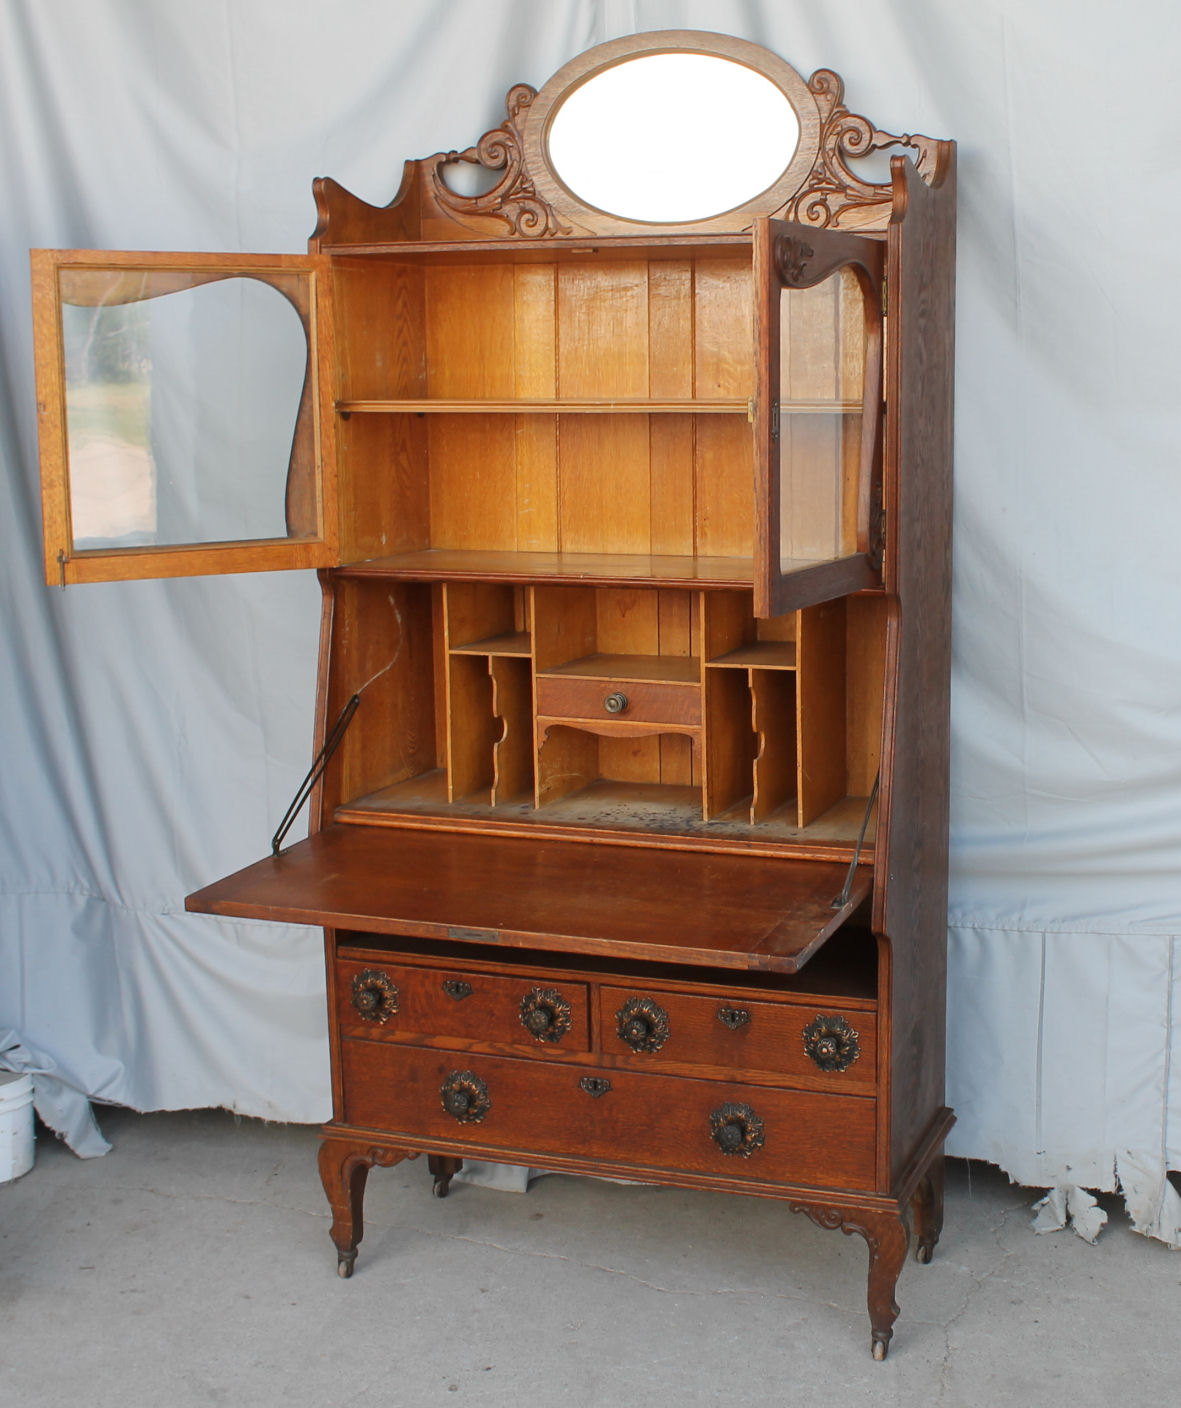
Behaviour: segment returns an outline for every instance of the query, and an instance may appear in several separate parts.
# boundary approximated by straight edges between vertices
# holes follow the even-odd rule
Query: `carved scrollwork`
[[[804,1048],[807,1054],[821,1070],[828,1072],[844,1071],[858,1059],[860,1054],[859,1034],[842,1015],[819,1015],[803,1029]]]
[[[572,1025],[571,1006],[558,990],[535,987],[522,998],[520,1006],[520,1022],[538,1041],[556,1043],[570,1030]]]
[[[765,1144],[764,1123],[749,1105],[728,1102],[711,1112],[709,1119],[711,1137],[724,1154],[748,1158]]]
[[[460,1123],[479,1123],[487,1116],[492,1104],[486,1083],[470,1070],[450,1071],[439,1090],[444,1110]]]
[[[809,262],[814,257],[814,248],[795,236],[780,236],[774,240],[773,251],[775,268],[781,282],[788,286],[796,286],[804,280]]]
[[[388,974],[380,970],[366,969],[354,976],[351,986],[351,998],[353,1006],[363,1020],[385,1024],[398,1010],[398,989]]]
[[[433,192],[440,205],[462,222],[464,216],[491,217],[504,221],[512,235],[535,238],[573,233],[571,227],[562,223],[553,209],[537,192],[533,181],[526,171],[518,119],[536,98],[536,90],[527,84],[518,84],[509,90],[506,99],[506,121],[499,127],[484,134],[475,146],[461,152],[451,151],[439,157],[432,173]],[[451,189],[443,177],[441,167],[452,162],[464,162],[504,173],[494,186],[482,195],[466,197]]]
[[[651,998],[635,997],[626,1000],[616,1015],[618,1037],[636,1052],[654,1053],[659,1050],[669,1038],[670,1028],[668,1013]]]
[[[782,217],[802,224],[833,228],[863,228],[867,226],[883,226],[888,221],[892,200],[891,182],[877,183],[860,179],[848,165],[849,161],[892,146],[909,148],[917,154],[916,168],[928,184],[936,178],[947,144],[918,134],[895,135],[876,128],[864,117],[850,112],[843,102],[844,86],[839,75],[823,68],[815,72],[807,83],[817,104],[821,122],[819,149],[811,174],[785,208]]]

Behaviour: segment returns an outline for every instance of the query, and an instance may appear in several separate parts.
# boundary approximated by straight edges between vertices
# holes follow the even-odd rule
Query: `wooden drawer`
[[[876,1102],[866,1098],[747,1086],[730,1081],[711,1081],[348,1040],[342,1043],[346,1123],[400,1135],[450,1141],[527,1163],[535,1156],[586,1160],[608,1171],[693,1172],[733,1180],[855,1189],[874,1187]],[[462,1118],[444,1108],[444,1089],[459,1090],[468,1107]],[[725,1153],[721,1144],[742,1137],[746,1146]],[[610,1086],[592,1094],[596,1080]]]
[[[576,982],[531,981],[528,976],[498,976],[456,968],[390,963],[376,954],[372,960],[338,959],[336,973],[336,1006],[339,1028],[344,1035],[391,1041],[437,1037],[465,1039],[477,1043],[519,1046],[543,1050],[585,1051],[589,1050],[588,993],[586,986]]]
[[[746,995],[699,996],[644,988],[604,986],[599,994],[601,1052],[652,1068],[663,1063],[700,1066],[726,1072],[748,1072],[830,1090],[872,1095],[876,1089],[876,1013],[863,1010],[842,1010],[839,1006],[751,1001]],[[639,1046],[638,1050],[623,1036],[625,1030]]]
[[[701,725],[701,687],[695,683],[594,679],[539,675],[536,682],[538,716],[555,719],[574,719],[603,723],[631,723],[695,729]],[[608,708],[608,701],[625,701],[619,709]]]

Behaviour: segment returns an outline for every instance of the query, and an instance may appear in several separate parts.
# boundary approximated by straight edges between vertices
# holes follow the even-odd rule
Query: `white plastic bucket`
[[[11,1180],[28,1172],[34,1166],[33,1084],[31,1075],[0,1071],[0,1182]]]

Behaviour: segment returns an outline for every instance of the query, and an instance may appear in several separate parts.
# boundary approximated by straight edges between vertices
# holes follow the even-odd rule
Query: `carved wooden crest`
[[[806,81],[786,62],[762,47],[728,36],[687,31],[663,31],[630,36],[595,47],[564,66],[539,91],[522,82],[507,93],[505,121],[464,151],[441,152],[408,164],[400,192],[390,206],[378,211],[327,180],[315,183],[321,220],[314,239],[326,246],[395,240],[446,241],[476,237],[550,241],[569,237],[656,236],[684,233],[744,233],[758,217],[772,216],[808,226],[855,231],[883,230],[890,221],[893,183],[870,181],[857,173],[857,160],[891,147],[910,149],[923,180],[936,185],[950,164],[954,144],[918,135],[889,133],[846,107],[842,79],[829,69],[818,70]],[[556,167],[548,138],[565,102],[611,70],[648,59],[695,54],[749,73],[782,96],[784,110],[799,130],[792,154],[771,183],[719,213],[693,219],[651,220],[600,208],[579,196]],[[611,162],[619,151],[654,167],[676,155],[690,166],[699,156],[691,144],[647,144],[639,127],[629,141],[627,110],[605,113],[601,151],[603,162]],[[458,164],[477,166],[497,177],[483,194],[464,195],[447,182],[447,172]],[[706,85],[695,103],[708,117],[725,109]],[[754,145],[766,129],[754,126],[745,145]],[[698,169],[708,177],[709,163],[701,161]]]

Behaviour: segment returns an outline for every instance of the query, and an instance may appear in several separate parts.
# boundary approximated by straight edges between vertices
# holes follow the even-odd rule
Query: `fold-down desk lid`
[[[871,869],[860,867],[845,903],[833,907],[845,884],[847,867],[841,863],[547,841],[337,824],[275,856],[269,857],[188,897],[190,911],[533,949],[598,954],[717,967],[795,973],[870,893]]]

